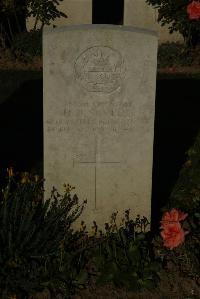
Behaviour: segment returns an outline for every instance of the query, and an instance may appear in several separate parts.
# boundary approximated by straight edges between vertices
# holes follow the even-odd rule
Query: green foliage
[[[72,186],[66,185],[64,195],[60,195],[57,190],[53,187],[50,198],[44,202],[43,182],[36,176],[25,173],[21,176],[13,176],[13,169],[8,169],[8,182],[2,192],[0,198],[0,297],[6,299],[13,295],[23,299],[48,289],[54,299],[58,295],[67,299],[79,289],[83,288],[91,282],[92,277],[96,277],[96,284],[112,283],[118,287],[123,287],[129,290],[139,290],[154,287],[158,281],[159,265],[154,258],[150,234],[147,230],[149,223],[145,217],[141,218],[138,216],[135,221],[129,219],[129,209],[125,213],[125,217],[121,226],[117,227],[116,220],[117,213],[112,214],[111,222],[105,225],[105,233],[99,231],[95,221],[93,227],[95,233],[90,237],[83,222],[80,231],[74,231],[71,227],[72,223],[81,215],[85,202],[79,205],[77,195],[71,196]]]
[[[57,18],[63,17],[67,18],[67,15],[62,12],[57,8],[62,0],[2,0],[0,3],[0,47],[15,46],[20,43],[22,49],[22,42],[29,42],[28,48],[32,44],[31,39],[33,39],[33,34],[28,35],[26,32],[26,19],[29,17],[33,17],[35,20],[34,26],[32,30],[36,31],[39,23],[41,30],[45,25],[49,25]],[[21,42],[19,40],[21,36]],[[29,50],[30,53],[30,47]]]
[[[180,209],[188,213],[188,218],[187,216],[185,227],[189,232],[187,239],[184,246],[174,251],[175,256],[169,258],[178,266],[182,273],[186,273],[195,278],[200,279],[199,272],[200,274],[200,131],[193,145],[187,152],[188,158],[181,170],[176,184],[170,196],[169,202],[166,209],[175,208]],[[183,269],[184,266],[186,270]]]
[[[161,44],[158,49],[158,67],[161,68],[176,66],[188,66],[192,64],[194,60],[194,56],[192,52],[187,49],[183,44],[179,43],[172,43],[166,42],[168,43]],[[199,65],[200,63],[200,56],[199,58]]]
[[[15,34],[18,34],[25,30],[26,26],[25,21],[26,10],[25,1],[27,0],[20,0],[22,1],[16,0],[3,0],[1,1],[0,2],[0,47],[4,47],[5,48],[12,45],[13,37],[14,39]]]
[[[27,9],[28,11],[27,16],[31,16],[35,18],[35,22],[33,30],[36,30],[38,22],[38,20],[41,24],[41,28],[43,28],[44,25],[48,25],[57,18],[63,17],[67,18],[67,15],[57,9],[57,6],[60,4],[58,3],[64,1],[62,0],[27,0]]]
[[[191,2],[187,0],[175,0],[177,1],[169,0],[146,0],[147,3],[158,9],[158,22],[160,22],[162,26],[167,25],[168,25],[169,31],[171,33],[176,31],[180,33],[183,37],[188,47],[189,46],[196,46],[197,42],[198,44],[200,40],[200,22],[197,20],[190,20],[187,13],[187,5]]]
[[[179,175],[179,178],[171,194],[170,203],[171,205],[176,206],[184,210],[193,215],[198,215],[200,212],[200,131],[196,139],[194,144],[187,152],[188,156],[187,160],[183,166],[181,171]]]
[[[20,60],[28,60],[30,61],[33,57],[38,56],[42,56],[42,32],[39,30],[34,30],[36,31],[24,32],[15,36],[13,40],[12,46],[12,50],[15,54]]]
[[[66,251],[65,260],[65,264],[68,268],[69,273],[75,269],[75,264],[71,264],[72,258],[76,260],[77,254],[75,243],[79,238],[79,234],[72,231],[71,225],[80,215],[84,207],[84,203],[79,206],[77,195],[71,196],[70,191],[71,189],[67,187],[64,195],[60,195],[55,189],[52,190],[51,197],[47,200],[43,202],[44,191],[42,186],[43,182],[38,180],[37,176],[32,179],[26,172],[23,176],[21,180],[14,178],[12,170],[9,170],[9,178],[8,183],[2,192],[0,199],[0,291],[2,298],[8,298],[10,294],[15,294],[20,298],[27,298],[27,296],[47,287],[66,291],[66,297],[70,293],[72,283],[69,276],[64,276],[64,272],[61,268],[63,243],[65,245]],[[71,249],[71,257],[68,256]],[[76,271],[75,275],[80,273]]]
[[[118,287],[123,287],[129,290],[133,290],[150,289],[154,287],[158,281],[158,275],[159,267],[158,263],[154,260],[151,243],[149,239],[149,234],[144,232],[149,224],[148,220],[144,216],[142,219],[138,216],[135,221],[129,219],[129,209],[125,213],[125,225],[122,227],[117,227],[115,222],[116,214],[113,214],[111,225],[106,224],[106,234],[101,236],[101,242],[95,249],[93,256],[93,261],[95,265],[100,273],[98,276],[96,283],[101,285],[107,283],[112,283]]]
[[[178,180],[171,194],[169,204],[171,206],[176,207],[188,212],[189,216],[188,219],[190,227],[193,233],[194,241],[196,240],[200,253],[200,131],[196,139],[194,144],[188,151],[188,159],[183,166],[180,172]]]

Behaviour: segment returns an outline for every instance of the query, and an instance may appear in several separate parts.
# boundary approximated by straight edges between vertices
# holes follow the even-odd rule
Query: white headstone
[[[65,182],[76,187],[76,192],[80,200],[87,199],[87,206],[80,219],[91,225],[94,220],[101,226],[108,221],[113,212],[118,211],[121,216],[125,210],[130,208],[133,216],[139,214],[149,218],[151,213],[151,196],[154,120],[157,50],[157,37],[155,32],[129,27],[106,25],[83,25],[79,26],[71,26],[50,30],[45,30],[43,38],[44,82],[44,176],[46,180],[46,190],[50,191],[53,185],[60,190]]]

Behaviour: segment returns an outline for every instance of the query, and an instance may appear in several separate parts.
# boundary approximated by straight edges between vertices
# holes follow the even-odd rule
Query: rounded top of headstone
[[[60,27],[55,28],[51,28],[47,27],[43,29],[43,31],[45,34],[47,33],[67,31],[80,30],[115,30],[119,31],[132,32],[146,34],[158,37],[158,33],[155,31],[143,28],[136,27],[132,26],[112,25],[104,24],[83,24],[79,25],[68,25]]]

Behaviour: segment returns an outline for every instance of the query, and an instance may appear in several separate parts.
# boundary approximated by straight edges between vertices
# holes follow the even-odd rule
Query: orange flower
[[[166,212],[163,216],[161,222],[161,228],[163,229],[160,233],[164,241],[164,246],[170,249],[172,249],[178,246],[184,242],[185,238],[185,236],[188,232],[189,231],[184,231],[181,226],[180,221],[183,221],[188,215],[179,210],[173,208],[170,212]]]
[[[200,19],[200,2],[198,1],[192,1],[187,7],[187,12],[189,16],[190,21],[191,20],[196,20]]]
[[[185,239],[185,235],[189,232],[183,230],[179,222],[168,225],[168,226],[165,227],[165,229],[161,231],[161,235],[164,241],[164,246],[170,249],[171,250],[176,247],[183,243]]]
[[[13,167],[9,167],[8,169],[7,167],[7,171],[9,178],[13,177],[14,175]]]
[[[163,229],[170,224],[177,223],[177,222],[185,220],[185,219],[188,215],[187,213],[183,213],[183,212],[179,210],[174,208],[170,212],[166,212],[163,216],[161,222],[161,228],[163,228]]]
[[[35,182],[37,183],[39,180],[39,175],[34,175]]]
[[[22,173],[22,175],[21,184],[25,184],[30,182],[29,173],[27,172],[26,172]]]

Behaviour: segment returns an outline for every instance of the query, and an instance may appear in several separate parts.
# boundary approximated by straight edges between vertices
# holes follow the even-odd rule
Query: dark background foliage
[[[178,32],[183,36],[185,41],[188,46],[195,46],[200,43],[200,24],[199,20],[190,20],[187,13],[187,5],[192,1],[184,0],[178,0],[174,1],[168,0],[146,0],[147,3],[158,9],[158,22],[160,22],[162,26],[167,25],[170,33],[174,32]]]

